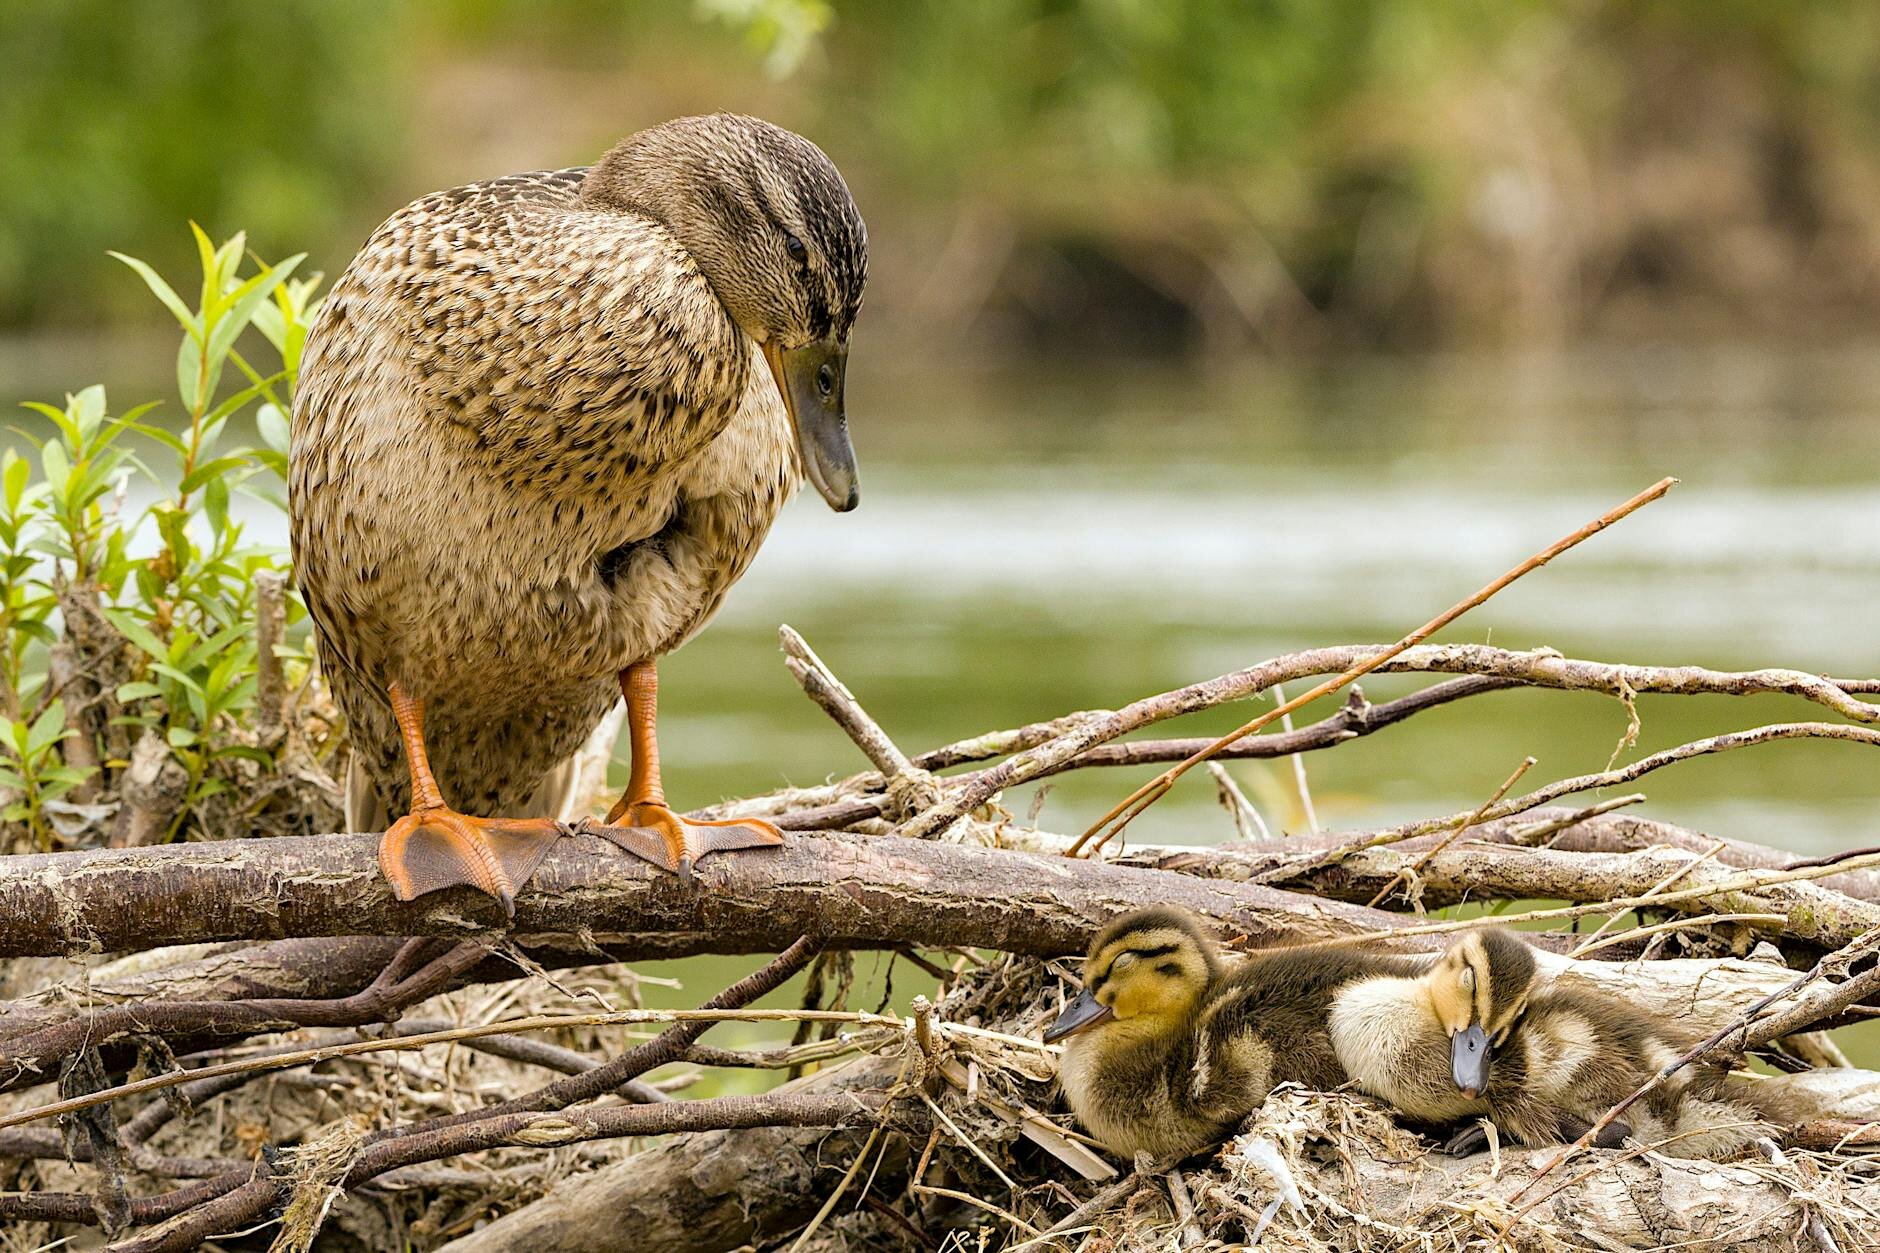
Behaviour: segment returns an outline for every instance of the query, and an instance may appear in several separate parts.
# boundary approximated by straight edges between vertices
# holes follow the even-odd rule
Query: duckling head
[[[1487,1087],[1489,1070],[1496,1049],[1504,1044],[1524,1009],[1537,967],[1530,948],[1508,931],[1469,932],[1445,952],[1424,978],[1432,1012],[1452,1042],[1452,1077],[1461,1093],[1473,1099]]]
[[[1212,940],[1190,915],[1168,908],[1150,908],[1119,917],[1106,926],[1094,940],[1083,965],[1084,988],[1043,1035],[1048,1043],[1104,1026],[1137,1034],[1162,1034],[1183,1029],[1220,969]]]
[[[793,423],[804,473],[833,509],[846,512],[858,502],[856,467],[845,415],[844,384],[850,331],[862,299],[867,257],[866,229],[844,180],[828,157],[809,140],[757,118],[728,114],[677,119],[631,136],[606,153],[583,179],[579,202],[588,209],[641,214],[657,220],[685,248],[731,318],[762,350]]]

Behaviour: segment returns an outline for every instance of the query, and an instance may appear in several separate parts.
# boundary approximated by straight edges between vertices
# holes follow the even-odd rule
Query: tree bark
[[[1565,853],[1620,853],[1641,851],[1657,846],[1710,856],[1717,864],[1742,869],[1782,870],[1811,859],[1758,843],[1721,837],[1634,815],[1613,813],[1582,817],[1546,835],[1537,846]],[[1304,852],[1322,853],[1362,839],[1366,833],[1330,831],[1265,840],[1230,842],[1189,849],[1161,846],[1135,848],[1118,859],[1121,863],[1239,878],[1279,868],[1287,859]],[[1471,827],[1463,838],[1466,843],[1536,848],[1537,841],[1520,836],[1521,829],[1569,818],[1575,811],[1552,805]],[[1880,870],[1856,869],[1813,880],[1814,885],[1880,904]],[[1448,837],[1448,832],[1409,838],[1390,846],[1406,854],[1422,853]],[[1231,863],[1240,868],[1233,870],[1218,869]]]
[[[1364,904],[1386,890],[1401,898],[1414,875],[1423,908],[1438,908],[1471,899],[1533,899],[1596,903],[1644,895],[1672,875],[1680,876],[1665,890],[1681,892],[1704,887],[1720,888],[1715,894],[1677,902],[1678,911],[1748,913],[1782,916],[1783,920],[1762,926],[1772,934],[1834,948],[1880,924],[1880,906],[1804,880],[1730,889],[1758,871],[1703,861],[1682,850],[1599,853],[1474,843],[1466,837],[1415,865],[1434,845],[1426,839],[1420,846],[1409,842],[1359,851],[1332,865],[1304,870],[1296,879],[1283,874],[1286,859],[1258,853],[1250,858],[1233,847],[1165,851],[1152,863],[1161,868],[1210,873],[1232,881],[1252,874],[1272,874],[1273,881],[1327,898]],[[1319,855],[1310,848],[1303,853],[1308,862]]]
[[[564,841],[546,858],[517,903],[514,933],[557,932],[604,936],[622,959],[778,951],[805,933],[834,948],[919,944],[943,935],[949,943],[1043,956],[1077,952],[1101,923],[1124,908],[1158,900],[1212,916],[1250,936],[1252,946],[1324,938],[1404,925],[1401,916],[1275,890],[1096,862],[945,843],[832,833],[788,835],[777,851],[707,859],[690,885],[585,835]],[[498,903],[467,888],[396,902],[378,867],[376,835],[332,835],[23,856],[0,860],[0,957],[131,950],[205,941],[351,935],[476,935],[506,930]]]

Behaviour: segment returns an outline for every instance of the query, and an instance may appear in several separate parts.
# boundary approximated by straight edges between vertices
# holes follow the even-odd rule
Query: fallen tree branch
[[[178,1052],[264,1030],[269,1020],[227,1001],[304,1000],[330,1023],[332,1007],[318,1002],[355,996],[382,969],[401,942],[370,937],[289,939],[201,957],[168,970],[91,985],[50,1001],[0,1002],[0,1045],[12,1067],[5,1088],[40,1081],[83,1041],[108,1041],[110,1024],[135,1025],[116,1005],[85,1012],[81,998],[161,1005]],[[1275,943],[1281,934],[1252,926],[1246,908],[1302,912],[1284,934],[1300,940],[1326,935],[1329,922],[1292,895],[1226,896],[1155,876],[1121,879],[1089,874],[1054,858],[1045,863],[1010,860],[993,851],[881,843],[841,837],[846,844],[909,859],[856,880],[857,891],[878,895],[877,927],[901,917],[903,943],[923,943],[932,936],[917,918],[890,908],[897,898],[951,884],[966,898],[994,879],[1002,883],[978,932],[1027,951],[1077,951],[1111,911],[1135,899],[1176,899]],[[1426,903],[1434,905],[1498,892],[1594,901],[1604,889],[1633,894],[1656,868],[1677,865],[1661,856],[1641,862],[1575,860],[1563,849],[1635,849],[1663,843],[1682,848],[1706,847],[1709,837],[1638,818],[1600,816],[1555,833],[1552,850],[1494,849],[1485,841],[1512,841],[1522,825],[1511,819],[1486,824],[1421,871]],[[1238,880],[1351,837],[1342,835],[1194,849],[1138,848],[1128,860],[1195,875]],[[1293,879],[1287,885],[1344,900],[1365,900],[1411,857],[1434,843],[1428,836]],[[540,936],[524,945],[530,957],[552,967],[613,961],[647,953],[649,945],[637,938],[596,946]],[[1754,844],[1728,843],[1718,862],[1777,868],[1799,859]],[[492,954],[451,983],[513,979],[520,973],[514,962]],[[1059,905],[1031,917],[1031,900],[1067,878],[1076,909]],[[1871,892],[1875,871],[1836,869],[1818,883]],[[827,889],[846,912],[858,906],[836,875]],[[199,1020],[185,1031],[172,1001],[194,1002]],[[166,857],[229,848],[224,845],[158,851]],[[1374,930],[1391,916],[1366,913],[1359,929]],[[115,910],[115,896],[102,891],[92,909]],[[321,851],[347,840],[300,841]],[[668,883],[654,876],[643,888],[650,896]],[[291,840],[255,844],[263,852],[290,846]],[[704,934],[688,930],[682,938],[706,948]],[[267,1012],[294,1019],[290,1006],[277,1004]],[[375,884],[368,857],[358,877]],[[655,951],[674,952],[668,940]]]
[[[1628,815],[1587,814],[1551,807],[1470,827],[1468,846],[1533,847],[1530,829],[1543,831],[1547,851],[1621,853],[1668,847],[1702,855],[1715,849],[1718,864],[1745,869],[1786,870],[1814,860],[1752,842],[1708,835],[1661,821]],[[1360,833],[1336,832],[1198,847],[1136,846],[1118,859],[1122,863],[1239,880],[1256,879],[1264,872],[1305,864],[1315,855],[1346,846],[1365,837]],[[1880,902],[1880,869],[1838,871],[1814,882],[1819,886],[1869,902]],[[1342,876],[1329,872],[1303,872],[1297,881],[1280,878],[1278,882],[1337,895]],[[1440,833],[1408,838],[1396,846],[1401,854],[1417,854],[1441,841]],[[1426,883],[1426,905],[1451,904],[1436,885]],[[1354,899],[1359,889],[1355,884],[1345,899]],[[1346,875],[1355,868],[1344,865]]]
[[[896,947],[929,943],[937,933],[958,944],[1042,955],[1076,952],[1114,913],[1146,900],[1173,901],[1267,945],[1367,932],[1400,924],[1397,915],[1265,888],[987,848],[858,836],[792,836],[777,853],[705,863],[691,887],[591,840],[568,841],[550,855],[517,905],[520,926],[611,929],[610,957],[784,950],[806,932],[832,947]],[[302,926],[462,931],[475,925],[455,907],[468,891],[403,905],[393,900],[379,871],[374,836],[333,836],[0,859],[0,946],[22,920],[22,897],[39,896],[39,909],[117,929],[116,943],[163,943],[206,938],[197,927],[226,925],[228,902],[267,884],[274,905]],[[94,1010],[0,1034],[1,1087],[40,1082],[78,1049],[153,1029],[226,1039],[284,1026],[351,1025],[364,1021],[365,1002],[144,1001]],[[188,931],[165,936],[123,910],[126,897],[178,895],[158,916]],[[457,974],[473,963],[470,954],[452,949]],[[397,1007],[377,993],[369,1008],[389,1014]],[[432,971],[427,986],[448,987],[447,971]],[[235,910],[235,923],[252,923],[253,911]],[[100,874],[100,857],[117,867]]]
[[[1803,738],[1838,739],[1880,747],[1880,729],[1834,723],[1806,722],[1768,725],[1700,739],[1654,753],[1621,767],[1559,780],[1515,798],[1499,801],[1479,810],[1463,811],[1445,817],[1421,820],[1365,836],[1317,855],[1312,866],[1331,865],[1357,852],[1417,836],[1474,824],[1486,818],[1501,818],[1526,811],[1570,795],[1630,783],[1654,771],[1682,761],[1779,740]],[[1278,869],[1269,875],[1283,877]]]
[[[801,1094],[774,1092],[652,1105],[622,1104],[540,1113],[515,1113],[484,1118],[448,1132],[389,1139],[364,1151],[340,1183],[352,1189],[396,1168],[500,1147],[558,1147],[592,1140],[764,1127],[839,1127],[871,1124],[881,1115],[882,1099],[864,1094]],[[122,1253],[155,1253],[191,1249],[207,1239],[247,1227],[265,1215],[289,1186],[288,1178],[262,1173],[153,1231],[109,1247]]]
[[[65,1053],[56,1049],[47,1057],[16,1050],[20,1042],[89,1014],[106,1013],[118,1006],[151,1003],[257,1001],[291,1002],[312,1001],[324,1013],[328,1003],[356,996],[375,981],[405,942],[397,937],[346,936],[301,938],[226,948],[127,976],[61,984],[19,1001],[0,1002],[0,1044],[15,1075],[0,1074],[0,1091],[38,1081]],[[531,963],[550,970],[612,963],[622,958],[605,945],[577,936],[534,936],[514,954],[493,952],[446,984],[444,990],[476,983],[508,982],[521,976]],[[179,1055],[256,1033],[237,1026],[238,1017],[215,1010],[205,1013],[199,1031],[175,1030],[166,1037]],[[95,1018],[67,1034],[67,1038],[99,1040]],[[109,1045],[105,1048],[107,1065],[118,1069],[129,1059],[115,1058]]]
[[[1656,880],[1637,896],[1600,900],[1594,903],[1532,910],[1516,913],[1397,926],[1368,937],[1338,937],[1301,946],[1318,948],[1360,943],[1367,939],[1398,941],[1408,937],[1446,935],[1489,927],[1544,921],[1566,921],[1599,914],[1701,902],[1701,912],[1723,907],[1739,907],[1745,912],[1769,912],[1748,908],[1758,895],[1773,888],[1792,887],[1828,872],[1826,867],[1809,867],[1784,871],[1754,872],[1699,886],[1663,892]],[[1787,932],[1831,946],[1849,942],[1852,937],[1844,932],[1849,917],[1870,916],[1878,907],[1843,897],[1850,915],[1834,913],[1819,919],[1803,916],[1790,918]],[[1863,865],[1880,865],[1880,851],[1865,856]]]
[[[843,948],[924,944],[943,934],[951,944],[1038,955],[1080,950],[1094,927],[1132,901],[1167,900],[1233,923],[1265,943],[1389,926],[1392,915],[1246,885],[1219,884],[1101,863],[1082,867],[1007,850],[838,834],[794,835],[776,852],[704,861],[690,885],[587,836],[570,838],[551,851],[518,901],[515,931],[601,934],[621,959],[780,950],[804,933]],[[396,902],[378,867],[376,835],[331,835],[0,858],[0,956],[146,948],[210,940],[351,934],[478,935],[503,930],[501,907],[467,888]]]
[[[815,945],[801,938],[765,966],[706,1001],[703,1015],[695,1014],[607,1063],[561,1079],[500,1104],[386,1129],[370,1136],[347,1178],[355,1184],[398,1167],[488,1148],[507,1141],[544,1146],[616,1135],[661,1134],[632,1128],[667,1126],[663,1121],[638,1122],[611,1112],[619,1109],[674,1110],[678,1130],[695,1129],[685,1119],[711,1116],[677,1112],[710,1102],[669,1102],[623,1106],[597,1106],[581,1113],[606,1115],[598,1121],[581,1122],[566,1141],[555,1139],[555,1126],[534,1117],[603,1095],[680,1056],[716,1019],[710,1011],[739,1009],[772,991],[804,967],[817,951]],[[127,1247],[186,1248],[210,1234],[249,1222],[269,1207],[287,1180],[245,1168],[145,1201],[146,1222],[190,1210],[174,1227],[130,1243]],[[173,1076],[160,1077],[10,1117],[15,1123],[163,1084]],[[19,1216],[32,1216],[35,1206],[66,1207],[67,1199],[42,1193],[37,1199],[7,1201]],[[285,1059],[273,1058],[226,1067],[232,1074],[262,1069]],[[377,1048],[400,1047],[403,1042],[368,1041]],[[759,1114],[736,1115],[759,1120],[728,1125],[763,1125]],[[358,1049],[312,1050],[335,1056]],[[65,1217],[41,1221],[84,1222],[88,1219]]]
[[[486,951],[474,941],[448,945],[416,939],[405,941],[371,983],[356,994],[334,1000],[252,998],[227,1001],[147,1001],[111,1006],[38,1031],[0,1036],[0,1080],[9,1083],[45,1073],[47,1059],[68,1057],[74,1050],[130,1034],[249,1034],[298,1026],[352,1026],[389,1020],[407,1007],[442,992],[485,957]],[[438,955],[419,964],[429,952]]]
[[[1367,901],[1381,888],[1415,876],[1427,909],[1473,900],[1561,900],[1596,907],[1636,900],[1648,907],[1691,913],[1720,912],[1781,915],[1780,925],[1755,924],[1775,934],[1834,947],[1880,924],[1880,903],[1854,898],[1802,878],[1783,880],[1777,876],[1835,877],[1829,866],[1752,870],[1709,862],[1694,864],[1694,856],[1680,849],[1623,853],[1573,852],[1464,841],[1426,853],[1390,846],[1369,849],[1331,865],[1317,864],[1312,856],[1285,875],[1269,869],[1272,880],[1338,900]],[[1684,871],[1675,891],[1651,893],[1659,880]],[[1211,850],[1216,865],[1235,855],[1223,850]]]
[[[1079,713],[1049,722],[978,737],[912,759],[927,768],[1008,752],[1016,754],[993,768],[962,777],[940,810],[920,816],[904,833],[926,835],[1005,789],[1058,771],[1086,752],[1149,725],[1259,695],[1277,684],[1348,671],[1390,650],[1386,645],[1334,646],[1286,654],[1214,678],[1151,696],[1114,710]],[[1513,651],[1481,645],[1449,644],[1415,646],[1375,668],[1380,673],[1446,673],[1495,678],[1522,685],[1618,696],[1628,688],[1633,694],[1730,695],[1786,694],[1814,701],[1857,723],[1880,724],[1880,705],[1858,700],[1849,688],[1864,690],[1863,681],[1830,679],[1784,668],[1729,672],[1686,666],[1655,667],[1567,658],[1552,650]],[[841,799],[832,787],[829,800]]]

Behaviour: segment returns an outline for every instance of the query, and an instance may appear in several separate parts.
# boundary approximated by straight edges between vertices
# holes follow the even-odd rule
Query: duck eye
[[[1113,975],[1125,970],[1136,962],[1137,958],[1134,953],[1127,952],[1118,956],[1112,964],[1109,972]]]
[[[800,265],[806,264],[807,259],[807,252],[806,247],[802,241],[791,233],[785,237],[785,249],[793,261]]]
[[[835,385],[835,373],[831,365],[824,363],[818,368],[816,379],[818,389],[821,396],[826,400],[832,396]]]
[[[1458,976],[1458,985],[1466,993],[1473,993],[1476,983],[1476,977],[1473,968],[1465,966]]]

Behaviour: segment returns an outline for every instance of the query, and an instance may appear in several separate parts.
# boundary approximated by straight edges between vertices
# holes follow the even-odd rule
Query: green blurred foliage
[[[192,218],[223,232],[245,223],[264,248],[307,237],[329,238],[339,207],[383,177],[404,138],[395,109],[400,23],[374,0],[324,0],[320,3],[179,3],[174,0],[11,0],[0,7],[0,47],[6,52],[0,92],[0,322],[64,320],[110,307],[142,313],[147,306],[99,265],[72,263],[126,247],[165,270],[188,263],[193,252],[175,226]],[[98,278],[97,286],[73,284],[80,275]]]
[[[816,136],[917,250],[964,222],[990,221],[1028,247],[1125,271],[1177,304],[1206,304],[1209,272],[1243,309],[1271,301],[1269,256],[1313,309],[1355,305],[1373,327],[1476,299],[1476,321],[1494,320],[1524,282],[1530,303],[1574,299],[1574,287],[1543,260],[1567,251],[1597,269],[1628,250],[1627,222],[1596,221],[1597,204],[1636,215],[1626,154],[1655,138],[1671,151],[1703,147],[1663,105],[1716,93],[1719,117],[1742,110],[1740,145],[1767,169],[1732,187],[1737,217],[1779,217],[1780,196],[1742,187],[1787,177],[1811,199],[1782,231],[1859,215],[1872,197],[1834,161],[1880,142],[1880,7],[1858,1],[1669,0],[1648,6],[1561,0],[690,0],[392,0],[190,5],[159,0],[26,0],[0,8],[7,67],[0,103],[0,324],[85,318],[122,303],[115,293],[72,284],[69,259],[120,246],[172,266],[172,223],[190,217],[222,231],[242,222],[264,250],[291,239],[331,270],[375,217],[412,193],[443,151],[476,170],[493,124],[511,126],[502,161],[528,150],[543,164],[586,159],[624,129],[679,111],[731,108],[765,113]],[[1554,207],[1553,236],[1522,242],[1483,225],[1484,184],[1509,169]],[[496,123],[475,111],[485,82],[517,106]],[[1458,292],[1464,274],[1507,271],[1503,289]],[[1675,223],[1652,223],[1703,253],[1711,242]],[[1590,203],[1574,180],[1586,169],[1600,190]]]

